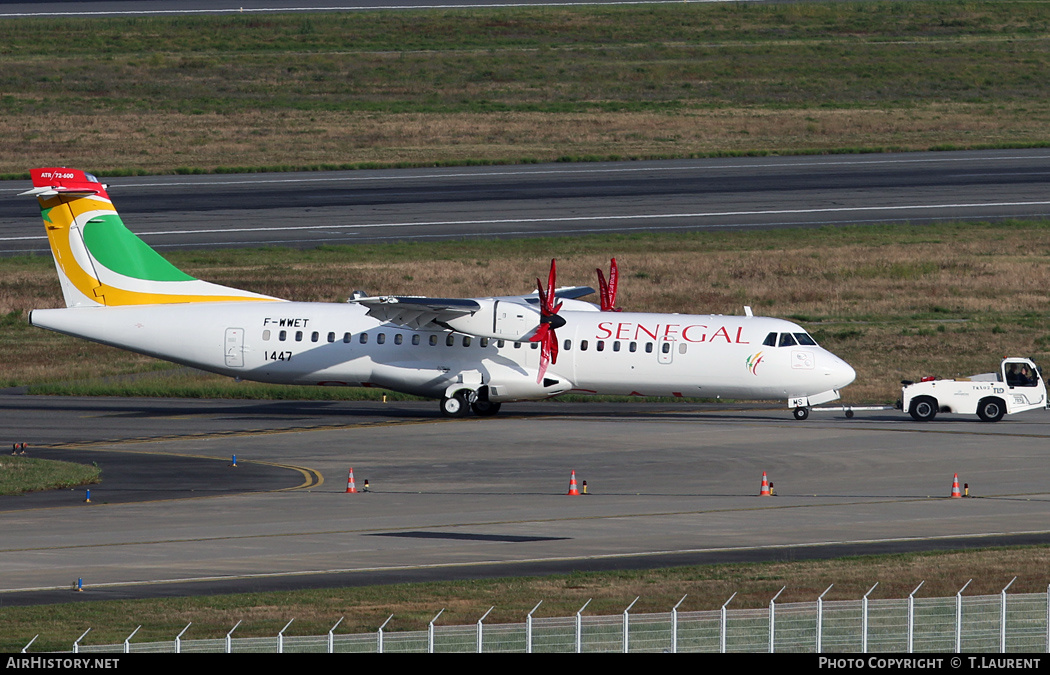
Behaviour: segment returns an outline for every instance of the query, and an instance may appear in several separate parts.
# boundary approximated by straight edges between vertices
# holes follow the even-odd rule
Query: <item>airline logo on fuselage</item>
[[[757,368],[763,359],[763,352],[758,352],[758,353],[748,356],[746,360],[746,365],[748,369],[752,374],[757,376]]]
[[[607,339],[631,341],[650,339],[655,340],[680,340],[697,343],[723,341],[728,344],[751,344],[742,338],[743,327],[732,327],[720,326],[716,328],[701,324],[666,324],[658,323],[650,325],[639,323],[606,321],[598,324],[595,338],[601,340]]]

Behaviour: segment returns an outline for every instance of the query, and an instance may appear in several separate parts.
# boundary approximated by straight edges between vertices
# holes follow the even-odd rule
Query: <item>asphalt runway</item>
[[[1044,219],[1050,216],[1050,151],[1034,150],[743,158],[303,173],[102,178],[125,224],[154,248],[164,250],[270,246],[311,248],[319,245],[488,238],[506,238],[855,225],[895,222],[923,223],[958,220]],[[0,255],[27,253],[46,255],[49,250],[35,199],[16,196],[30,187],[28,180],[0,183]]]
[[[28,442],[30,456],[72,458],[101,465],[104,479],[85,504],[83,489],[0,499],[0,605],[532,574],[575,570],[637,568],[707,562],[831,557],[837,555],[1050,541],[1050,501],[1045,458],[1050,432],[1048,413],[1036,410],[990,425],[962,415],[921,424],[898,412],[818,413],[798,423],[786,409],[700,405],[528,403],[507,406],[496,419],[445,420],[433,403],[254,402],[42,397],[0,395],[0,420],[11,442]],[[954,473],[971,489],[969,499],[949,498]],[[566,496],[571,470],[587,487],[588,495]],[[763,470],[774,484],[776,498],[757,497]],[[369,492],[345,493],[350,466],[359,492],[369,480]],[[68,590],[77,578],[84,579],[85,592]]]

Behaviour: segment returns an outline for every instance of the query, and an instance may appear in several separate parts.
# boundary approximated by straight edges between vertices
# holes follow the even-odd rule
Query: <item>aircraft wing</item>
[[[471,299],[437,298],[406,296],[380,296],[353,299],[350,301],[366,306],[368,315],[379,320],[414,329],[420,329],[432,324],[436,327],[441,327],[450,320],[475,313],[481,309],[481,303]]]
[[[574,286],[570,287],[562,287],[555,290],[554,295],[556,300],[571,299],[577,299],[595,293],[594,288],[587,286]],[[539,296],[535,293],[519,296],[505,296],[498,298],[505,300],[512,300],[520,302],[525,302],[534,305],[539,304]]]
[[[495,320],[492,313],[494,305],[500,301],[528,305],[538,305],[539,301],[537,294],[531,295],[473,299],[467,298],[434,298],[419,296],[390,296],[356,297],[347,300],[366,306],[368,315],[378,320],[416,330],[429,328],[434,329],[452,328],[465,333],[486,336],[491,332]],[[559,288],[554,292],[558,300],[579,298],[595,292],[592,288],[584,286]],[[474,320],[465,319],[476,316]]]

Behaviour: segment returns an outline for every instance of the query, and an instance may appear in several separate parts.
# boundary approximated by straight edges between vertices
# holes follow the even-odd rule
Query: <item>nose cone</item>
[[[833,389],[840,389],[848,385],[854,381],[856,377],[856,372],[850,365],[838,357],[829,353],[826,361],[825,372]]]

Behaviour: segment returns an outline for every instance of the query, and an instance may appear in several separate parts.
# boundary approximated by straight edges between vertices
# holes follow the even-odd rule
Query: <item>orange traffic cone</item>
[[[954,476],[951,494],[951,498],[960,498],[962,497],[959,484],[957,472]]]
[[[571,474],[569,490],[567,495],[578,495],[580,494],[577,487],[577,484],[574,470],[572,470]]]
[[[347,488],[345,493],[357,493],[355,485],[354,476],[352,466],[349,470]]]
[[[767,497],[771,496],[771,494],[766,472],[764,471],[762,475],[761,489],[759,496],[762,497]]]

